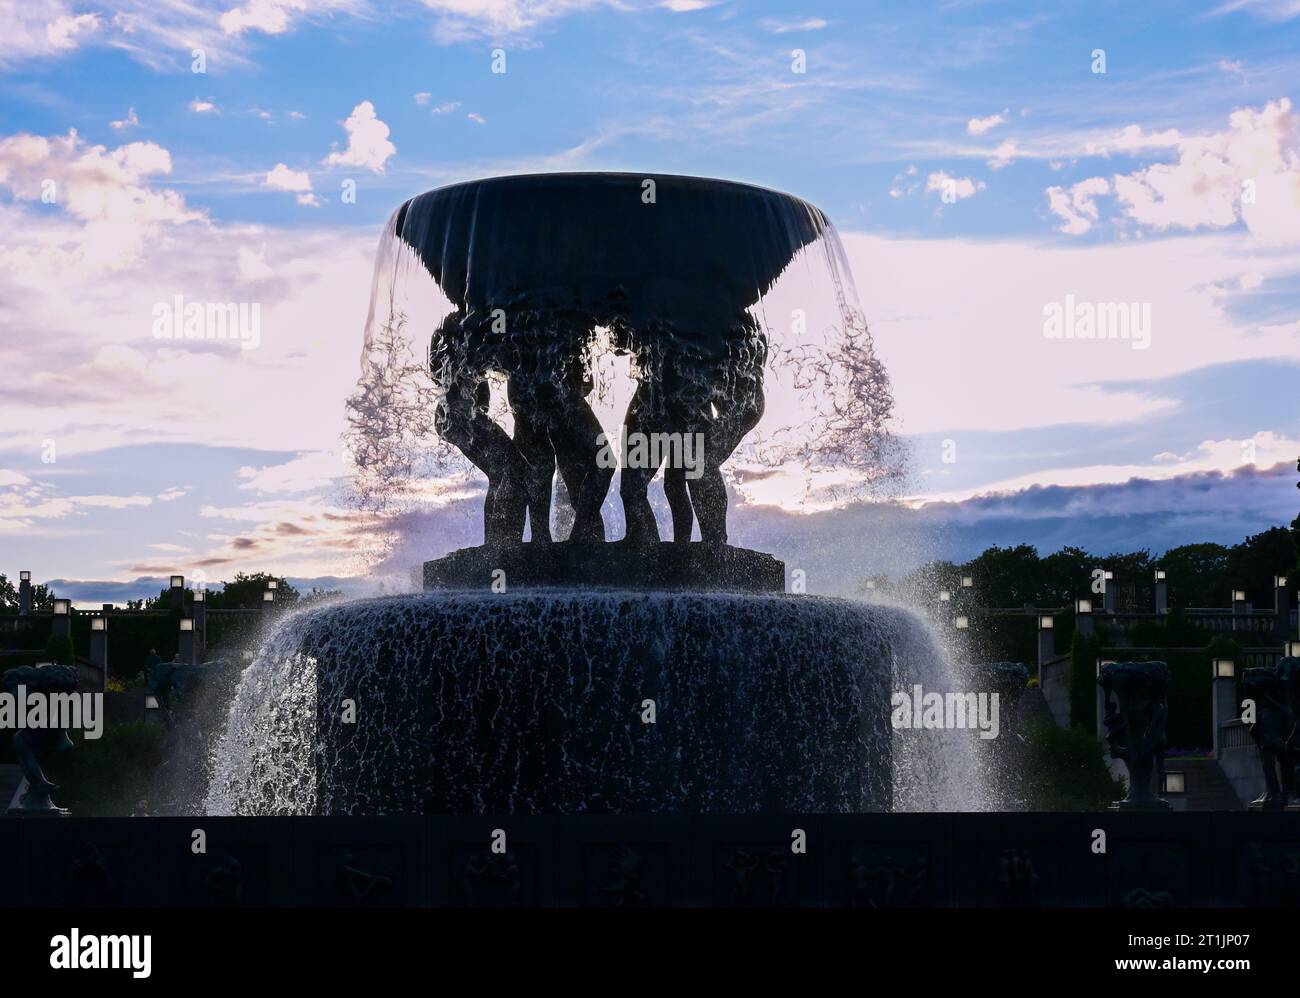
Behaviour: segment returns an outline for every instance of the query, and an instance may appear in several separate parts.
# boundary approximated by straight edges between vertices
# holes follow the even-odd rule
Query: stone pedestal
[[[729,545],[715,546],[699,542],[683,543],[664,542],[642,546],[624,543],[580,544],[561,542],[546,544],[518,543],[460,549],[446,557],[425,563],[423,579],[425,591],[446,589],[485,590],[500,593],[522,588],[643,589],[782,593],[785,585],[785,565],[772,555]]]

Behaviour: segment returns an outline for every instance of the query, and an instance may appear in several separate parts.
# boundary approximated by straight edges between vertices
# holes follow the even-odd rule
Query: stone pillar
[[[89,643],[89,659],[92,665],[99,669],[101,674],[101,687],[99,692],[106,692],[108,677],[108,635],[107,630],[108,618],[104,614],[92,618],[90,622],[91,627]]]
[[[1220,728],[1231,721],[1240,717],[1240,709],[1237,697],[1237,683],[1235,675],[1235,663],[1230,659],[1214,659],[1212,663],[1212,732],[1214,755],[1218,758],[1222,748],[1220,741]]]
[[[19,592],[19,614],[24,616],[32,613],[33,603],[33,591],[30,571],[20,571]]]
[[[1169,613],[1168,596],[1168,583],[1167,576],[1164,570],[1158,568],[1155,573],[1155,611],[1157,615],[1163,615]]]

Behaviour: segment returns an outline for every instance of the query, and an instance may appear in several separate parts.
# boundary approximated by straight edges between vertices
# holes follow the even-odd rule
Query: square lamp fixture
[[[973,577],[969,576],[963,576],[961,579],[961,587],[965,589],[973,588]]]
[[[193,592],[192,596],[194,602],[199,603],[205,602],[205,590],[199,589]]]
[[[20,571],[19,576],[21,582],[31,582],[31,571]]]
[[[1113,571],[1109,570],[1105,570],[1103,576],[1104,580],[1109,581],[1114,580],[1114,575]]]
[[[106,630],[106,618],[102,617],[95,617],[91,619],[91,630],[94,631],[101,632]]]
[[[262,597],[263,603],[274,603],[275,595],[274,591],[268,589],[264,592]]]
[[[184,576],[180,575],[174,575],[170,577],[170,589],[179,589],[184,588]]]
[[[194,622],[192,618],[182,618],[179,623],[181,632],[192,632],[194,629]]]
[[[946,590],[941,590],[939,593],[939,600],[942,602],[947,602],[951,600],[951,595],[950,591]]]
[[[1181,772],[1166,771],[1164,781],[1164,792],[1168,794],[1182,794],[1186,792],[1185,779],[1185,773]]]
[[[1160,569],[1155,569],[1155,581],[1166,581],[1167,577],[1167,574],[1166,570]]]
[[[1214,674],[1215,678],[1233,678],[1235,675],[1235,661],[1232,659],[1220,659],[1214,659]]]
[[[70,600],[66,599],[57,599],[53,601],[53,612],[57,615],[65,616],[69,614],[71,607]]]
[[[1239,590],[1234,590],[1232,596],[1233,602],[1245,602],[1246,598],[1246,594],[1245,591]]]
[[[156,697],[151,694],[146,694],[144,702],[145,709],[159,709],[159,703]]]
[[[1300,641],[1289,641],[1286,646],[1287,652],[1287,657],[1300,658]]]
[[[273,591],[278,589],[278,580],[272,579],[267,582],[268,589]]]
[[[1088,614],[1092,613],[1092,600],[1080,599],[1076,601],[1076,612],[1079,614]]]
[[[1054,618],[1049,615],[1044,615],[1039,617],[1039,626],[1040,630],[1048,630],[1054,628]]]
[[[1275,576],[1274,582],[1275,588],[1281,589],[1286,588],[1288,584],[1288,580],[1286,576]]]
[[[967,629],[969,625],[968,617],[964,616],[957,616],[954,621],[954,626],[958,629]]]
[[[876,587],[876,583],[874,579],[868,579],[866,582],[866,588],[869,590],[874,590]]]

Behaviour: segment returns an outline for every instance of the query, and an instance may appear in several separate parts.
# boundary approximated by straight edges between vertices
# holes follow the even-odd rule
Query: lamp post
[[[1212,740],[1215,757],[1218,758],[1223,747],[1220,740],[1222,727],[1233,720],[1239,718],[1241,712],[1237,698],[1237,684],[1235,674],[1235,663],[1233,659],[1217,658],[1212,661]]]
[[[262,593],[262,602],[263,620],[268,620],[274,610],[275,602],[275,591],[269,588]]]
[[[1103,608],[1105,613],[1112,614],[1117,613],[1117,603],[1118,587],[1114,583],[1114,571],[1106,570],[1103,574]]]
[[[1043,679],[1042,670],[1044,665],[1054,657],[1055,653],[1054,617],[1050,615],[1040,615],[1038,619],[1038,656],[1039,678],[1040,686]]]
[[[71,638],[71,601],[67,599],[55,599],[53,603],[53,613],[52,636],[60,638]]]
[[[178,657],[180,662],[185,665],[192,666],[196,664],[195,653],[195,639],[194,620],[190,618],[182,618],[179,622],[178,645]]]
[[[1289,625],[1290,605],[1288,584],[1289,580],[1286,576],[1279,575],[1274,577],[1274,598],[1275,630],[1280,637],[1284,639],[1287,634]]]
[[[107,692],[108,670],[108,651],[107,616],[99,615],[91,618],[90,625],[89,658],[91,665],[100,670],[101,678],[101,692]]]
[[[31,613],[33,606],[33,592],[30,571],[24,570],[19,572],[19,614],[25,616]]]
[[[1155,571],[1155,611],[1157,615],[1163,615],[1169,613],[1168,602],[1168,587],[1167,574],[1164,569],[1158,568]]]
[[[206,590],[197,588],[193,593],[192,615],[194,624],[196,652],[199,661],[206,661]]]
[[[1088,599],[1077,599],[1075,604],[1076,616],[1076,631],[1083,636],[1091,636],[1094,632],[1094,623],[1092,601]]]
[[[170,578],[170,601],[171,609],[176,610],[183,610],[184,606],[184,575],[172,575]]]

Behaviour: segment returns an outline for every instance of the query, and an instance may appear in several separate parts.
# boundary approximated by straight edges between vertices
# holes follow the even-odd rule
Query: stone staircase
[[[1168,759],[1165,764],[1166,772],[1183,772],[1185,776],[1187,811],[1219,811],[1242,810],[1244,806],[1217,761],[1213,759]]]

